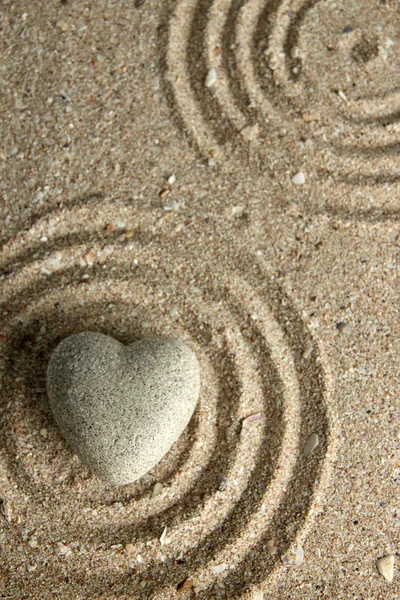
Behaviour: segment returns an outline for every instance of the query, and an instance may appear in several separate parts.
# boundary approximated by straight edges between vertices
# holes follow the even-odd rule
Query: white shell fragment
[[[295,555],[295,559],[291,559],[287,557],[286,556],[282,558],[282,563],[286,566],[298,566],[302,563],[304,558],[304,554],[303,550],[301,546],[298,546]]]
[[[380,558],[376,562],[376,566],[379,573],[389,582],[393,582],[394,562],[394,555],[390,554]]]
[[[63,257],[62,253],[58,251],[53,255],[46,260],[44,261],[44,265],[46,269],[47,269],[51,272],[56,271],[62,268],[63,264],[62,266]]]
[[[253,421],[257,421],[261,419],[261,413],[256,413],[248,416],[243,419],[243,423],[251,422]]]
[[[216,83],[217,79],[217,74],[215,69],[213,68],[211,68],[208,73],[205,82],[205,86],[207,87],[211,87]]]
[[[231,211],[232,216],[242,216],[245,210],[245,207],[241,205],[236,205],[238,206],[232,206]]]
[[[228,565],[226,563],[222,563],[222,564],[215,565],[211,567],[212,572],[215,574],[219,574],[225,571],[226,570]]]
[[[165,538],[166,538],[167,527],[165,527],[163,531],[159,541],[160,541],[161,545],[164,545],[166,542]]]
[[[180,203],[175,200],[172,200],[171,204],[169,205],[164,206],[164,211],[171,211],[178,212],[180,207]]]
[[[64,556],[68,557],[71,556],[72,552],[72,550],[62,542],[58,542],[56,550],[56,553],[60,556]]]
[[[308,457],[314,449],[318,446],[319,442],[319,437],[317,433],[312,433],[307,440],[304,449],[304,457]]]
[[[305,183],[305,176],[303,172],[299,172],[292,177],[292,183],[294,183],[296,185],[301,185]]]

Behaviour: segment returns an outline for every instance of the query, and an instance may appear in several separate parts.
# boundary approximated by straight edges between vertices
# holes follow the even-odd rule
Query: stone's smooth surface
[[[47,374],[47,388],[51,409],[64,436],[74,451],[89,468],[107,483],[116,486],[131,483],[142,476],[158,463],[185,429],[195,409],[200,389],[200,368],[195,354],[181,341],[166,337],[148,338],[126,346],[116,340],[101,333],[85,332],[67,337],[55,350],[49,362]]]
[[[394,555],[390,554],[380,558],[376,562],[378,572],[389,582],[393,582],[394,564]]]

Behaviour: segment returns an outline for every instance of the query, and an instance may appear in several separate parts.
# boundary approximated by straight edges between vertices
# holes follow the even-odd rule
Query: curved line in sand
[[[188,47],[192,25],[192,19],[198,0],[183,0],[177,1],[174,13],[170,19],[168,40],[167,57],[168,78],[173,90],[176,102],[187,129],[198,145],[201,153],[209,157],[223,158],[223,153],[219,145],[215,142],[213,134],[207,123],[205,122],[196,100],[187,71],[186,61],[182,57],[186,58],[190,51]]]
[[[226,73],[223,64],[223,54],[231,50],[224,47],[223,40],[225,29],[230,26],[228,20],[232,4],[232,0],[215,0],[210,10],[206,33],[206,50],[209,69],[214,68],[217,74],[217,81],[213,89],[213,93],[218,102],[222,114],[225,113],[230,121],[239,131],[245,128],[248,123],[247,119],[241,110],[235,104],[234,99],[231,94],[228,79],[230,73]]]
[[[303,420],[299,386],[303,386],[302,379],[294,362],[293,350],[284,331],[255,287],[234,272],[226,275],[229,283],[229,296],[232,307],[217,314],[213,304],[201,303],[207,313],[215,314],[217,321],[226,322],[230,335],[227,346],[243,348],[236,359],[244,398],[251,381],[259,381],[259,372],[250,367],[253,361],[250,340],[244,340],[242,331],[243,317],[231,319],[231,309],[241,307],[247,319],[253,314],[259,313],[251,328],[259,341],[264,340],[269,353],[268,361],[276,370],[283,389],[284,406],[284,432],[277,463],[282,468],[275,472],[276,477],[269,481],[265,492],[258,502],[258,507],[248,515],[246,527],[238,534],[234,528],[235,540],[228,535],[223,547],[215,549],[214,562],[223,560],[225,554],[239,542],[246,542],[247,546],[257,544],[274,518],[274,512],[280,515],[282,502],[291,485],[299,476],[296,471],[299,464],[301,424]],[[289,546],[285,543],[285,551],[299,541],[312,526],[310,516],[315,513],[329,479],[329,464],[335,439],[332,426],[324,433],[326,440],[323,459],[318,460],[319,468],[315,473],[316,479],[312,487],[312,497],[308,501],[307,511],[296,526],[296,535],[288,538]],[[220,512],[216,513],[217,518],[213,530],[200,542],[206,549],[209,545],[208,538],[217,533],[222,522],[232,523],[231,508],[243,498],[241,493],[251,489],[251,472],[243,478],[238,495],[233,495],[229,504],[224,504]],[[186,526],[195,526],[196,518],[200,519],[204,510],[215,502],[214,493],[204,506],[193,512],[190,520],[171,527],[170,534],[178,536]],[[14,295],[17,296],[27,283],[29,267],[28,271],[20,270],[14,278]],[[246,550],[238,554],[232,569],[226,574],[227,579],[233,575],[247,557]],[[319,398],[327,412],[329,407],[329,401],[322,389],[317,389],[314,402]],[[206,566],[196,571],[200,577],[206,575],[216,580],[210,572],[212,565],[209,561]],[[282,566],[276,563],[265,577],[275,577],[281,570]],[[96,284],[109,293],[112,289],[107,280]],[[21,257],[15,247],[11,259],[17,268],[17,261]],[[260,450],[261,436],[252,450],[254,457]],[[167,509],[164,502],[152,515],[161,514]],[[238,468],[234,463],[228,475],[234,477]],[[33,228],[34,235],[42,229],[43,222]],[[250,538],[248,533],[252,523],[255,534]],[[263,400],[259,382],[256,387],[261,393],[258,402]],[[45,218],[46,225],[51,225],[53,219]],[[235,454],[240,454],[240,442],[236,449]],[[121,525],[121,519],[116,519],[115,524]],[[121,249],[115,248],[115,255],[119,254]],[[327,422],[332,423],[332,417],[327,416]],[[249,498],[248,493],[243,496],[244,501]],[[116,265],[121,261],[116,255]],[[288,507],[290,513],[296,507]],[[286,506],[281,516],[285,516]],[[246,437],[242,441],[246,446]],[[107,279],[108,269],[104,275]],[[201,527],[198,532],[201,538]]]

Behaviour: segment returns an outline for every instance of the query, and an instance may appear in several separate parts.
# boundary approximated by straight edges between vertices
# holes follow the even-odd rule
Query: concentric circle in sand
[[[38,566],[30,585],[33,593],[46,581],[46,571],[52,570],[51,590],[64,593],[71,581],[102,595],[106,577],[109,594],[151,598],[167,598],[185,576],[193,578],[199,599],[226,594],[236,598],[276,577],[284,567],[281,559],[301,545],[324,498],[337,436],[330,400],[330,378],[321,353],[288,296],[267,274],[259,259],[250,257],[252,269],[243,268],[243,258],[228,249],[207,249],[196,236],[182,236],[181,227],[168,227],[153,213],[143,214],[124,204],[96,200],[47,215],[4,247],[1,259],[2,432],[0,481],[8,523],[4,576],[11,590],[19,591],[24,585],[19,547],[11,542],[19,536],[38,541],[30,551]],[[48,407],[45,390],[45,373],[50,353],[62,338],[81,330],[101,331],[128,343],[150,334],[169,334],[185,340],[198,355],[202,374],[202,389],[199,404],[188,428],[160,463],[137,483],[118,489],[107,489],[82,465],[63,440]],[[320,444],[309,458],[303,456],[304,443],[312,432],[319,433]],[[176,240],[174,256],[165,251],[165,237]],[[163,483],[161,495],[151,498],[154,483]],[[76,554],[85,568],[73,568]],[[60,541],[68,550],[60,556]],[[133,544],[128,557],[125,544]],[[111,216],[114,227],[105,227]],[[245,420],[256,413],[260,419]]]

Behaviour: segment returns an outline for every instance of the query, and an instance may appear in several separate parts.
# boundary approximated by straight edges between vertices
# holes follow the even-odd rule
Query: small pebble
[[[338,330],[341,334],[345,334],[348,335],[352,332],[352,328],[350,324],[345,322],[340,322],[336,324],[336,326]]]
[[[260,133],[259,124],[256,124],[247,126],[243,129],[242,128],[241,135],[248,141],[256,141],[259,137]]]
[[[159,192],[159,194],[160,198],[164,198],[165,197],[170,193],[170,189],[166,188],[165,188],[163,189]]]
[[[318,119],[318,115],[314,113],[303,113],[302,116],[303,120],[308,123],[313,121],[317,121]]]
[[[53,255],[55,256],[50,257],[45,261],[44,262],[44,268],[50,271],[55,271],[59,270],[62,266],[63,256],[61,252],[57,252]],[[42,237],[40,241],[44,241]]]
[[[273,541],[272,539],[267,542],[267,547],[269,554],[274,555],[277,551],[278,549],[276,544],[274,540]]]
[[[56,25],[62,32],[66,32],[67,31],[69,27],[67,23],[63,21],[58,21],[56,24]]]
[[[59,556],[64,556],[68,557],[69,556],[72,554],[72,550],[61,542],[60,541],[57,545],[56,551]]]
[[[304,554],[303,550],[300,545],[298,546],[295,554],[295,558],[292,559],[288,557],[283,557],[282,559],[282,563],[286,566],[298,566],[302,563],[304,558]]]
[[[91,251],[84,256],[84,260],[85,260],[87,265],[90,266],[92,266],[94,262],[95,258],[93,253]]]
[[[393,582],[394,562],[394,555],[390,554],[378,559],[376,562],[376,566],[379,573],[389,582]]]
[[[232,216],[242,216],[245,210],[245,207],[241,205],[236,205],[238,206],[232,206],[231,211]]]
[[[194,584],[192,579],[190,578],[186,578],[177,585],[177,591],[179,591],[181,592],[192,588]]]
[[[211,571],[215,574],[219,574],[221,573],[227,569],[227,564],[225,563],[221,563],[223,564],[216,565],[211,567]]]
[[[303,455],[304,453],[304,457],[308,457],[314,449],[318,446],[319,442],[319,438],[317,433],[312,433],[307,440],[305,445]]]
[[[219,477],[219,481],[218,490],[221,491],[225,491],[227,488],[228,482],[225,476],[221,475]]]
[[[151,497],[153,498],[157,496],[162,493],[163,485],[159,482],[157,482],[154,486],[153,488]]]
[[[299,172],[292,177],[292,182],[296,185],[301,185],[305,183],[305,176],[303,172]]]
[[[313,351],[313,347],[310,343],[310,346],[309,344],[303,354],[303,358],[306,359],[308,359],[312,353]]]
[[[176,181],[176,177],[173,173],[171,176],[170,175],[167,181],[169,185],[173,185]]]
[[[0,500],[0,512],[5,519],[9,522],[13,521],[13,511],[11,506],[9,502],[7,502],[4,500]]]
[[[164,563],[166,559],[165,555],[163,554],[161,553],[163,552],[158,552],[156,556],[157,560],[159,560],[159,561]]]
[[[211,87],[216,83],[217,79],[217,74],[215,69],[213,68],[211,68],[208,73],[205,82],[205,86],[207,87]]]
[[[36,564],[32,564],[28,563],[26,566],[26,568],[28,572],[32,572],[36,570],[37,566]]]
[[[131,543],[127,543],[125,546],[125,551],[128,556],[132,556],[134,552],[135,548],[135,546]]]
[[[176,200],[173,200],[170,205],[164,206],[164,211],[171,211],[178,212],[180,205]]]

